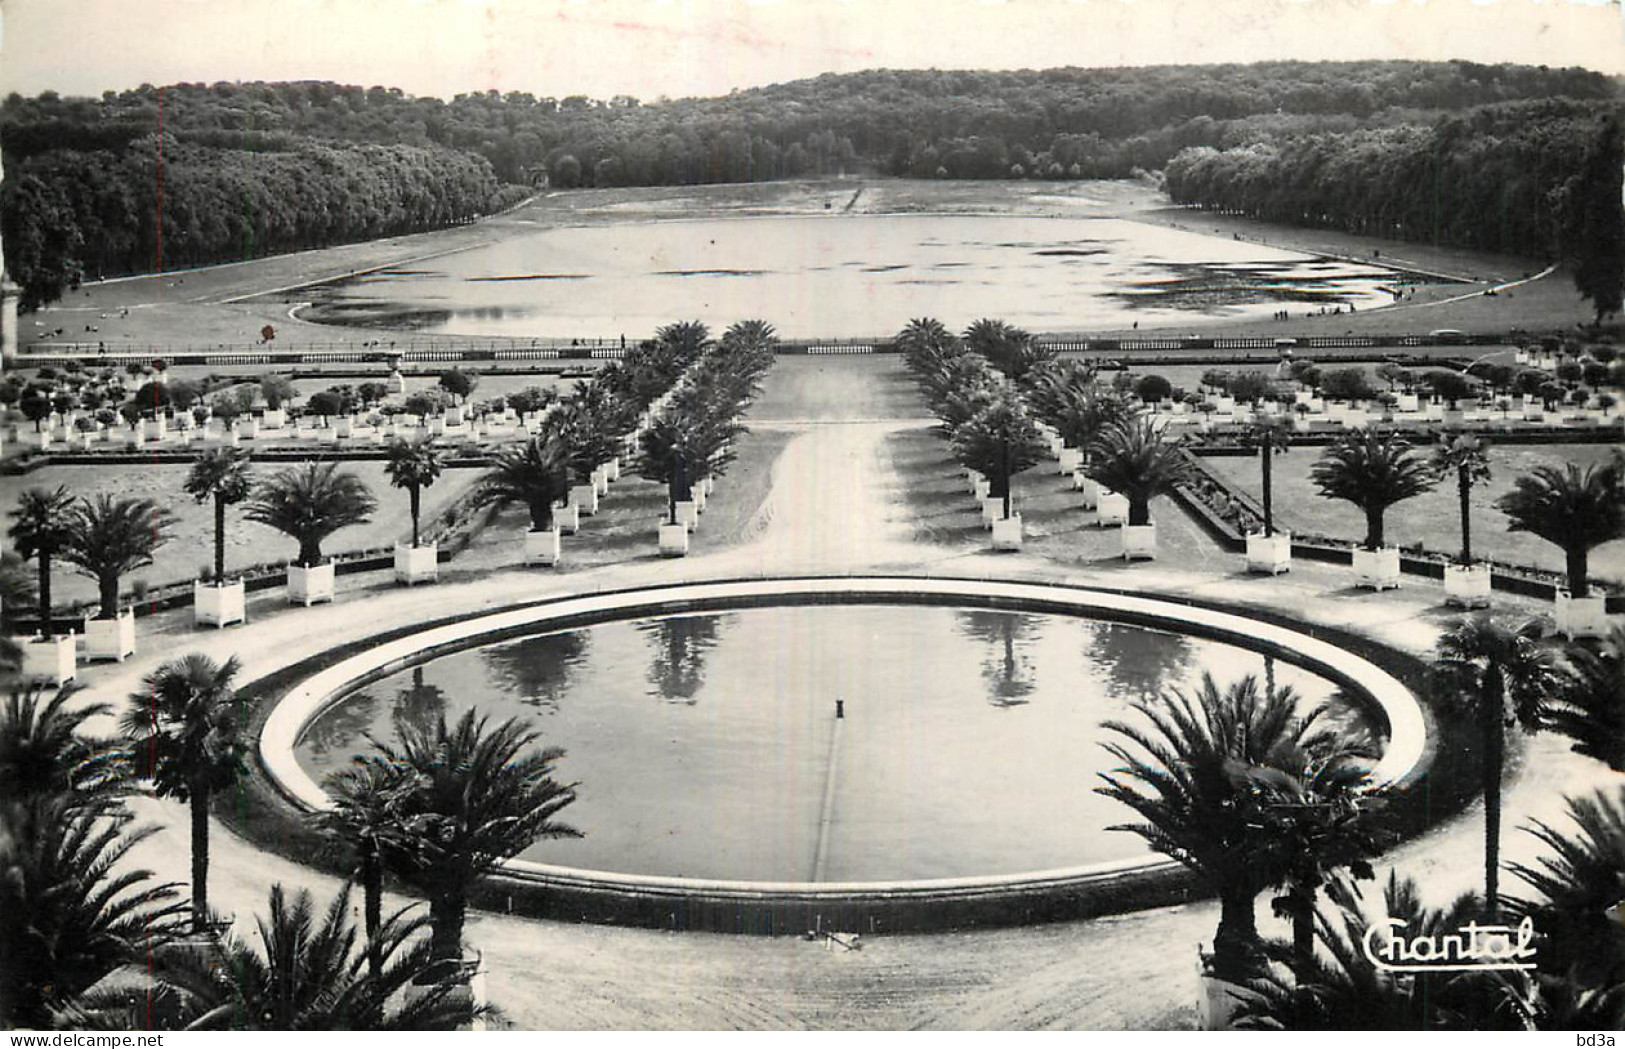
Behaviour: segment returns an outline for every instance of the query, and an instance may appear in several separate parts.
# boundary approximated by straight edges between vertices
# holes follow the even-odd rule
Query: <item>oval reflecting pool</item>
[[[1131,700],[1165,688],[1195,685],[1206,669],[1222,685],[1250,673],[1294,688],[1306,701],[1335,700],[1335,685],[1308,671],[1239,647],[1147,628],[1055,615],[926,606],[822,605],[767,608],[622,621],[494,643],[435,658],[355,690],[311,723],[297,746],[298,760],[318,780],[367,748],[366,735],[391,740],[395,721],[456,717],[472,705],[495,719],[523,715],[541,732],[544,743],[566,748],[559,775],[578,784],[579,800],[563,814],[585,837],[539,842],[524,857],[538,862],[634,874],[763,881],[889,881],[1015,873],[1131,859],[1147,853],[1137,835],[1105,829],[1133,815],[1093,789],[1112,761],[1102,748],[1104,719],[1123,717]]]

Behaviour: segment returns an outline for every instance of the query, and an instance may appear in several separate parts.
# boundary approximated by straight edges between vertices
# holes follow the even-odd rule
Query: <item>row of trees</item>
[[[501,185],[485,158],[449,148],[392,144],[343,145],[304,141],[285,151],[223,149],[182,142],[167,132],[135,139],[120,151],[52,149],[7,166],[0,207],[8,270],[22,288],[20,306],[26,310],[48,303],[83,280],[242,259],[440,228],[506,207],[525,197],[523,188]]]
[[[1307,709],[1291,690],[1262,687],[1251,676],[1222,688],[1208,675],[1196,693],[1174,691],[1133,704],[1141,719],[1107,724],[1120,739],[1105,745],[1122,766],[1101,776],[1100,792],[1129,806],[1144,822],[1119,825],[1190,869],[1221,901],[1221,915],[1206,972],[1229,985],[1241,1025],[1293,1029],[1562,1029],[1618,1026],[1625,1018],[1625,931],[1605,914],[1625,868],[1625,796],[1617,788],[1568,802],[1572,827],[1560,829],[1535,820],[1527,828],[1546,848],[1535,864],[1510,865],[1527,890],[1509,898],[1500,893],[1500,789],[1507,728],[1554,729],[1573,736],[1575,749],[1625,772],[1625,723],[1617,713],[1625,699],[1625,632],[1594,647],[1573,646],[1561,653],[1541,642],[1534,627],[1510,628],[1482,617],[1461,621],[1438,642],[1433,685],[1436,701],[1477,730],[1478,740],[1457,744],[1475,756],[1485,800],[1484,889],[1439,908],[1424,904],[1415,885],[1392,873],[1374,909],[1357,884],[1374,878],[1372,862],[1394,839],[1385,817],[1388,796],[1368,783],[1372,741],[1335,727],[1322,706]],[[1391,935],[1455,935],[1470,923],[1516,922],[1527,915],[1539,934],[1534,971],[1399,973],[1380,970],[1367,953],[1368,930],[1379,947]],[[1272,910],[1291,924],[1290,941],[1267,941],[1258,934],[1256,898],[1273,888]],[[1396,933],[1378,927],[1390,919],[1404,923]],[[1591,711],[1591,720],[1576,721],[1575,710]]]

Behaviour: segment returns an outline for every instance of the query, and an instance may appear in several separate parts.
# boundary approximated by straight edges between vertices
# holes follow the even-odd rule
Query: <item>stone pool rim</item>
[[[455,651],[514,637],[650,616],[806,604],[930,604],[1085,617],[1201,636],[1279,657],[1347,687],[1388,721],[1389,742],[1372,776],[1374,785],[1401,784],[1419,770],[1427,749],[1426,721],[1414,694],[1394,676],[1363,657],[1290,626],[1255,617],[1240,609],[1059,583],[891,575],[756,578],[677,583],[564,596],[459,618],[370,646],[294,683],[272,708],[257,739],[260,762],[278,792],[306,814],[332,805],[330,799],[298,762],[293,751],[310,722],[368,681]],[[1176,861],[1152,855],[1139,859],[999,875],[861,882],[774,882],[631,874],[511,860],[501,867],[506,879],[538,887],[598,894],[793,905],[862,905],[864,901],[944,903],[954,899],[1057,892],[1090,892],[1091,886],[1121,890],[1124,880],[1166,881],[1183,870]]]

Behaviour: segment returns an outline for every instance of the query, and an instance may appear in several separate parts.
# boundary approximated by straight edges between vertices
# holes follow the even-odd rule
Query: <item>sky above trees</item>
[[[191,81],[324,79],[443,97],[490,89],[556,96],[698,97],[834,72],[881,68],[1002,69],[1260,61],[1272,59],[1452,58],[1572,66],[1625,75],[1625,23],[1617,6],[1601,0],[139,0],[4,0],[0,92],[99,95],[103,90]]]

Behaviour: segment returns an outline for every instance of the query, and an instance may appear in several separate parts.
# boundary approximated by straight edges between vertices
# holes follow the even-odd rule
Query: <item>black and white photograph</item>
[[[214,1032],[891,1032],[1397,1031],[1551,1032],[1597,1048],[1625,1038],[1625,22],[1620,0],[0,0],[0,1023],[9,1045],[150,1047]]]

